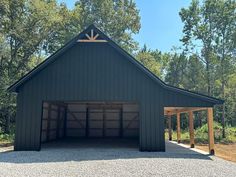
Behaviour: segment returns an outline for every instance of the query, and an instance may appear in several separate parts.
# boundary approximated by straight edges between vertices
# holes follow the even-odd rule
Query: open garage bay
[[[44,143],[50,142],[58,140],[72,139],[79,142],[81,141],[85,142],[84,139],[127,139],[134,139],[138,140],[139,136],[139,114],[138,105],[134,103],[94,102],[55,102],[44,102],[43,107],[43,111],[41,137],[41,142]]]

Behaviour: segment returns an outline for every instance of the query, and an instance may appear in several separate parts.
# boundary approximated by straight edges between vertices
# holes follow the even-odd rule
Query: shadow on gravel
[[[191,150],[169,142],[166,142],[166,152],[140,152],[138,149],[138,143],[131,141],[125,143],[112,140],[108,141],[100,140],[87,140],[80,142],[71,142],[66,141],[49,143],[42,145],[42,151],[18,151],[4,152],[0,152],[0,163],[45,163],[56,162],[79,161],[106,160],[127,159],[150,158],[155,158],[174,159],[172,160],[179,159],[186,160],[190,159],[194,159],[211,160],[209,156],[198,153]]]

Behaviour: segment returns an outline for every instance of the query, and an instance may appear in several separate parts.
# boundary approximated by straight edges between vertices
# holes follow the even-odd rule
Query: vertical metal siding
[[[20,90],[18,97],[18,101],[15,148],[17,150],[38,150],[40,145],[41,112],[42,108],[42,101],[46,100],[69,101],[122,101],[137,102],[140,107],[140,150],[145,151],[162,151],[165,149],[164,130],[164,113],[163,106],[183,105],[187,106],[197,105],[199,106],[206,105],[206,103],[187,96],[168,91],[162,88],[122,55],[107,43],[79,43],[66,52],[55,61],[49,65],[25,84]]]

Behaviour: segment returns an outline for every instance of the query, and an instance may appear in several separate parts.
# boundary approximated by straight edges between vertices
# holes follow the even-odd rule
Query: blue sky
[[[182,29],[183,25],[180,18],[178,13],[182,7],[186,7],[190,4],[191,0],[136,0],[137,7],[140,11],[141,21],[141,28],[139,34],[135,35],[134,37],[139,43],[141,47],[145,44],[152,49],[157,49],[166,52],[170,51],[173,46],[179,46],[182,44],[179,40],[182,36]],[[76,0],[58,0],[58,2],[65,2],[69,8],[73,8],[73,6]]]

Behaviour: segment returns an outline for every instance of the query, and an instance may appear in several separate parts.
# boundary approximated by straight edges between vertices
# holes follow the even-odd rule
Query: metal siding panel
[[[78,69],[76,70],[71,70],[73,69],[72,66],[70,71],[71,73],[71,83],[73,83],[71,90],[73,95],[72,98],[75,97],[77,97],[77,88],[78,88],[77,84],[77,80],[75,76],[79,75],[78,74]],[[76,51],[74,50],[72,54],[69,56],[72,58],[71,61],[73,60],[73,63],[71,63],[71,67],[72,65],[72,64],[76,66],[77,66],[77,60]]]
[[[147,150],[152,150],[152,134],[153,136],[152,124],[151,119],[152,121],[151,108],[151,96],[152,98],[151,92],[151,88],[150,88],[148,83],[145,82],[146,89],[145,89],[147,93],[145,102],[146,104],[146,114],[147,130],[146,128],[147,136],[147,148],[148,146]],[[147,81],[146,79],[145,81]]]
[[[34,146],[33,148],[38,150],[40,149],[40,145],[41,135],[40,136],[41,130],[41,125],[42,109],[43,103],[41,99],[40,101],[40,92],[42,89],[42,85],[38,85],[40,86],[36,88],[35,87],[34,94],[35,101],[33,109],[33,114],[34,122],[35,122],[33,126],[34,133],[33,137],[34,139]],[[38,77],[36,81],[38,82]]]
[[[88,100],[89,100],[89,99],[91,92],[91,84],[92,86],[91,79],[91,66],[92,68],[90,61],[91,56],[91,52],[89,52],[88,51],[88,47],[90,46],[86,46],[86,51],[85,49],[86,53],[86,59],[85,57],[86,63],[86,67],[87,71],[84,72],[87,73],[87,77],[86,84],[85,84],[87,88],[86,90],[87,90],[86,98],[84,99]],[[89,50],[90,51],[91,51],[91,49]]]
[[[160,116],[159,123],[159,129],[160,127],[159,132],[159,147],[160,145],[159,150],[161,151],[165,151],[165,132],[164,117],[164,110],[162,106],[160,106],[159,109],[159,118]]]
[[[21,124],[20,129],[21,127],[20,134],[21,134],[20,137],[19,148],[18,146],[19,150],[21,150],[25,148],[25,131],[26,127],[25,126],[26,122],[25,115],[24,109],[25,111],[25,97],[23,89],[22,89],[21,93],[22,97],[20,98],[22,98],[21,103],[22,105],[20,111],[21,120],[19,121],[21,121],[20,126]]]
[[[114,63],[112,63],[111,56],[111,55],[108,51],[107,53],[107,59],[108,69],[108,73],[107,75],[109,76],[107,81],[108,85],[108,99],[114,100],[114,96],[115,97],[113,93],[112,95],[112,91],[113,91],[115,86],[114,83],[114,78],[115,80],[114,76],[113,67],[114,67]],[[116,57],[115,55],[114,60]],[[113,83],[110,83],[111,82]]]
[[[159,126],[160,125],[156,124],[156,120],[157,118],[155,116],[156,109],[154,108],[156,100],[155,99],[155,90],[154,92],[155,87],[151,87],[150,90],[151,88],[151,93],[150,97],[151,95],[150,99],[151,101],[150,108],[149,112],[150,110],[151,121],[150,119],[151,127],[151,150],[155,150],[156,149],[156,145],[158,144],[155,144],[156,134],[156,129],[160,128],[159,127]]]
[[[59,70],[60,66],[59,68],[58,63],[56,63],[55,66],[55,68],[53,72],[52,70],[53,74],[53,81],[55,84],[53,85],[56,85],[55,92],[55,97],[58,99],[60,99],[60,94],[61,96],[60,91],[60,85],[58,83],[62,82],[61,81],[59,74]]]
[[[147,126],[147,122],[146,109],[147,111],[146,106],[146,102],[145,98],[146,98],[145,94],[141,94],[142,98],[140,99],[142,100],[141,103],[141,110],[142,108],[141,117],[141,121],[142,119],[141,125],[142,123],[141,128],[141,132],[140,130],[141,137],[141,141],[142,147],[141,145],[142,150],[141,148],[142,151],[147,149],[147,138],[148,140],[147,131],[148,127]],[[142,90],[145,90],[145,84],[143,83],[141,83],[141,86]]]
[[[16,122],[16,128],[15,137],[14,148],[15,150],[19,150],[20,149],[20,145],[22,141],[22,125],[23,121],[21,120],[20,120],[22,116],[23,103],[22,92],[20,92],[17,96],[17,107]]]
[[[34,116],[33,107],[36,106],[35,103],[35,98],[33,92],[37,89],[35,88],[33,89],[31,81],[30,82],[28,85],[29,87],[28,96],[29,96],[27,101],[25,102],[28,102],[29,106],[27,110],[28,114],[27,119],[28,117],[27,132],[28,132],[27,135],[29,139],[28,145],[27,145],[29,150],[33,149],[34,142],[34,138],[33,133],[34,129],[33,127],[35,123],[35,120],[33,116]]]
[[[78,94],[78,98],[83,100],[83,96],[85,91],[84,87],[85,88],[83,83],[85,82],[84,80],[83,73],[84,75],[84,71],[82,69],[78,69],[78,76],[77,74],[78,80],[78,88],[79,92],[77,92]],[[84,49],[84,46],[80,45],[80,50],[77,50],[76,56],[78,60],[78,65],[76,66],[85,66],[83,58],[84,58],[84,52],[79,52]]]
[[[24,144],[23,144],[26,150],[29,150],[30,139],[29,135],[30,133],[29,129],[30,123],[29,125],[30,110],[30,106],[29,102],[30,96],[29,92],[30,94],[29,84],[28,84],[26,85],[25,86],[26,90],[23,92],[25,99],[24,97],[24,102],[25,102],[23,111],[24,123],[23,122],[24,126]],[[28,90],[27,92],[25,91]]]
[[[102,77],[100,73],[98,79],[96,76],[98,72],[99,74],[100,69],[95,65],[95,62],[92,62],[93,66],[93,74],[94,88],[95,88],[94,92],[94,96],[96,100],[99,100],[99,92],[100,94],[99,86],[100,81],[101,83]],[[93,51],[93,58],[96,58],[96,56],[94,56],[95,55],[99,52],[100,52],[100,47],[99,49],[93,48],[93,49],[92,53]],[[96,59],[101,63],[102,61],[101,56],[99,55],[97,56],[100,56]]]

